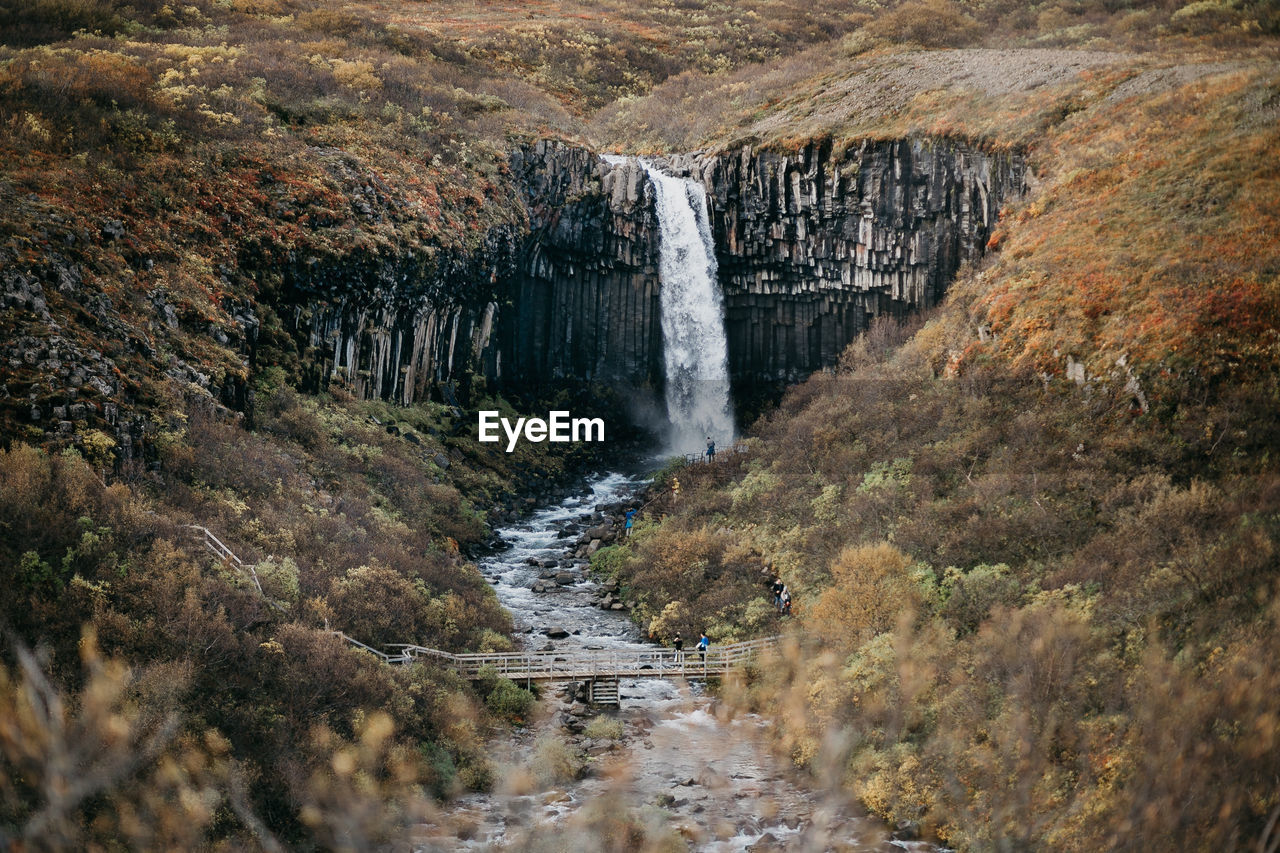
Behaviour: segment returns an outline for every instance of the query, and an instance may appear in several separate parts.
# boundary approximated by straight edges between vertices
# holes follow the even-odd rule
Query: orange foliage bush
[[[845,548],[831,567],[832,580],[806,614],[806,623],[828,648],[854,648],[878,634],[891,630],[902,611],[910,611],[919,605],[921,598],[919,588],[907,572],[912,562],[908,556],[886,542],[875,545]]]
[[[980,25],[957,4],[948,0],[909,0],[880,15],[865,25],[864,29],[873,35],[898,41],[915,43],[929,47],[952,47],[973,42],[982,32]]]

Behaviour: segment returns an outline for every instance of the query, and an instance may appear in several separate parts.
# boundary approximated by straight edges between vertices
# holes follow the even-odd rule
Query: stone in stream
[[[576,582],[577,578],[573,573],[566,571],[561,571],[556,573],[555,578],[555,582],[560,585],[565,586],[571,585]]]
[[[784,849],[778,838],[771,833],[766,832],[754,843],[744,848],[749,853],[766,853],[769,851],[776,851]]]
[[[581,541],[586,542],[595,539],[603,539],[608,536],[611,532],[608,527],[602,525],[590,528],[582,534]]]
[[[546,629],[544,632],[545,636],[551,639],[561,639],[569,637],[570,635],[569,631],[562,627],[552,627]]]

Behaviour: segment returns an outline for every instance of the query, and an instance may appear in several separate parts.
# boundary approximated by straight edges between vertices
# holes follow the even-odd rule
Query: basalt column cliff
[[[742,150],[713,158],[676,160],[673,165],[700,177],[707,186],[726,306],[730,367],[735,379],[797,379],[835,362],[843,348],[878,315],[902,316],[938,303],[961,263],[981,255],[1004,199],[1022,193],[1026,167],[1019,156],[987,154],[946,139],[868,142],[840,153],[827,144],[812,144],[794,153]]]
[[[512,171],[522,191],[528,213],[530,232],[523,246],[517,275],[499,315],[500,378],[505,382],[535,383],[569,378],[659,387],[662,375],[662,336],[658,297],[659,275],[658,231],[652,188],[641,165],[634,161],[612,166],[587,149],[543,141],[512,153]]]
[[[1025,165],[1019,155],[992,155],[949,139],[870,142],[841,152],[817,143],[790,154],[746,149],[713,156],[680,155],[664,164],[674,172],[701,180],[706,186],[727,317],[730,370],[735,380],[794,380],[835,362],[843,348],[879,314],[900,317],[938,302],[961,263],[982,254],[1002,202],[1024,190]],[[635,161],[610,165],[584,149],[541,142],[512,156],[529,207],[531,227],[512,294],[500,317],[503,379],[577,378],[642,383],[660,383],[662,355],[658,311],[657,236],[652,187]]]
[[[610,163],[581,147],[543,140],[517,149],[510,156],[510,177],[527,213],[527,229],[496,227],[473,256],[442,252],[431,258],[373,256],[316,262],[301,259],[283,272],[289,296],[284,311],[300,343],[300,354],[318,387],[340,376],[361,395],[410,402],[425,396],[431,384],[478,374],[509,389],[575,379],[659,390],[663,382],[663,346],[659,299],[659,235],[652,183],[636,159]],[[788,153],[743,149],[715,155],[678,155],[659,165],[704,183],[726,308],[730,372],[735,380],[794,380],[835,362],[843,348],[881,313],[899,317],[937,303],[961,263],[981,255],[1003,201],[1024,189],[1025,166],[1019,155],[989,154],[950,139],[869,142],[840,151],[823,142]]]

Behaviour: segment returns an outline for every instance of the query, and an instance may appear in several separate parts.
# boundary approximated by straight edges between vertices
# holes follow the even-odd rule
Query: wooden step
[[[619,683],[618,679],[598,678],[591,681],[589,693],[590,702],[595,705],[620,706]]]

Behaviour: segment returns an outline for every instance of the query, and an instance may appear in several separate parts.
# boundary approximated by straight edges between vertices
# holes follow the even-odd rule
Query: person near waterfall
[[[711,436],[707,436],[707,443],[706,456],[708,462],[713,462],[715,455],[715,443]]]
[[[697,647],[702,661],[706,661],[706,655],[709,649],[709,639],[704,630],[701,634]]]
[[[674,662],[678,663],[682,663],[684,658],[683,651],[683,641],[679,634],[676,634],[673,640],[674,654]]]

